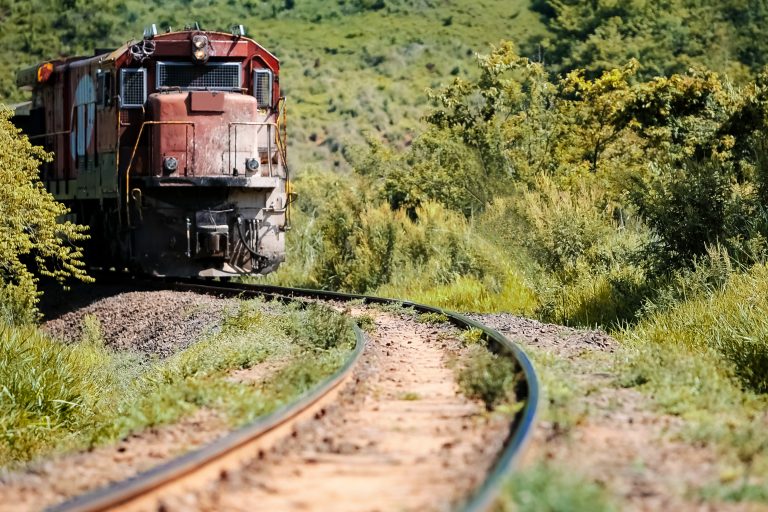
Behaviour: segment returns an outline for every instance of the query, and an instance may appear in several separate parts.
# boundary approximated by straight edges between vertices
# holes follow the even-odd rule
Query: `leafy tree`
[[[532,42],[547,49],[545,58],[561,71],[584,69],[591,78],[607,70],[620,67],[631,58],[638,59],[643,65],[639,77],[646,78],[687,72],[691,67],[703,66],[727,74],[738,81],[747,81],[750,70],[755,71],[765,64],[766,46],[760,34],[766,18],[766,6],[758,0],[725,0],[721,2],[701,2],[697,0],[666,0],[661,2],[645,0],[616,1],[612,0],[600,0],[585,2],[578,0],[537,0],[535,7],[544,17],[553,36]]]
[[[56,221],[68,213],[68,209],[54,200],[53,196],[46,191],[38,176],[39,165],[52,158],[39,147],[34,146],[10,122],[10,111],[0,109],[0,181],[3,185],[0,189],[0,307],[7,320],[14,321],[29,319],[37,299],[36,284],[39,276],[47,276],[62,282],[70,276],[85,281],[89,280],[81,262],[82,253],[78,243],[87,238],[84,227],[76,225],[68,221]]]

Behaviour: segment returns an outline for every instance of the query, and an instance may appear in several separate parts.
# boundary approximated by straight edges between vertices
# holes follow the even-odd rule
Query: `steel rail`
[[[488,510],[499,492],[504,480],[517,465],[532,436],[540,400],[539,381],[532,363],[521,348],[497,331],[458,313],[410,301],[348,293],[267,285],[218,282],[192,278],[175,278],[162,281],[153,281],[151,286],[226,295],[260,296],[281,300],[296,298],[311,298],[329,301],[359,301],[365,304],[391,305],[396,304],[423,313],[434,313],[446,316],[450,323],[461,329],[479,329],[490,350],[513,357],[524,376],[517,394],[525,403],[512,422],[504,447],[482,484],[459,506],[459,511],[470,512]],[[338,386],[359,359],[363,351],[364,337],[355,325],[356,345],[353,354],[344,367],[322,384],[297,401],[207,446],[125,481],[75,498],[51,509],[56,512],[91,512],[111,509],[135,499],[142,494],[162,486],[167,480],[177,480],[195,471],[196,467],[219,457],[221,452],[233,452],[250,439],[294,417],[320,399],[330,390]]]
[[[405,300],[349,293],[268,285],[233,283],[214,283],[193,279],[174,279],[177,286],[206,287],[213,291],[233,289],[260,293],[269,296],[283,296],[309,298],[325,300],[350,301],[354,300],[369,304],[398,304],[422,313],[434,313],[446,316],[453,325],[462,329],[472,328],[480,330],[484,339],[492,351],[509,355],[517,362],[523,374],[523,388],[520,393],[526,402],[510,427],[510,432],[502,452],[483,483],[462,505],[459,509],[465,512],[475,512],[488,510],[496,497],[505,477],[517,466],[524,451],[531,440],[538,412],[540,397],[539,381],[534,367],[527,355],[520,347],[497,331],[461,314],[440,308]]]
[[[352,372],[362,355],[365,345],[365,338],[358,326],[352,325],[355,336],[355,346],[345,364],[332,375],[294,401],[253,422],[230,433],[212,443],[130,478],[79,496],[47,509],[52,512],[92,512],[110,510],[122,507],[129,507],[140,500],[145,495],[179,481],[199,471],[201,467],[214,464],[218,461],[237,452],[245,446],[274,431],[291,420],[300,416],[331,393],[340,389],[342,384],[352,376]],[[229,288],[215,290],[217,294],[263,296],[284,300],[286,296]],[[211,291],[208,287],[198,286],[197,291]]]

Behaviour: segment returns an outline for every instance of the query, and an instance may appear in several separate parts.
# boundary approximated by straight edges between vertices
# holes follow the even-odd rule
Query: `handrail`
[[[68,134],[72,133],[72,125],[74,118],[74,112],[75,108],[80,105],[75,105],[73,104],[70,109],[69,124],[70,128],[67,130],[52,132],[30,136],[27,136],[29,140],[32,140],[45,137],[60,135]],[[82,105],[88,105],[87,103]]]
[[[131,226],[130,214],[128,210],[129,200],[129,184],[130,174],[138,147],[144,130],[144,127],[148,125],[152,126],[157,125],[191,125],[193,130],[192,143],[193,147],[192,152],[192,167],[194,171],[196,147],[196,142],[195,123],[191,121],[144,121],[139,130],[125,174],[125,201],[127,226]],[[189,153],[188,149],[185,153]]]
[[[251,126],[264,126],[268,127],[267,139],[268,145],[267,149],[268,157],[269,172],[270,176],[274,176],[272,162],[272,128],[275,127],[275,133],[278,134],[278,128],[275,122],[243,121],[230,121],[228,124],[228,143],[227,147],[228,153],[228,169],[232,169],[232,127],[240,125]],[[237,153],[237,133],[235,129],[235,145],[234,152]]]

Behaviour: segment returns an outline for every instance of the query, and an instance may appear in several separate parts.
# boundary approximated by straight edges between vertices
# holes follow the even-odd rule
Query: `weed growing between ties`
[[[54,451],[68,451],[108,442],[145,427],[170,423],[200,408],[206,407],[223,412],[235,426],[272,411],[309,389],[342,365],[355,341],[349,322],[340,315],[320,306],[311,306],[305,309],[257,301],[244,301],[237,312],[225,320],[221,331],[164,360],[147,363],[134,354],[105,349],[97,319],[86,317],[82,339],[73,345],[63,345],[32,327],[3,327],[0,331],[0,448],[0,466],[13,466]],[[272,359],[283,362],[265,382],[236,382],[228,378],[231,370],[256,366]]]
[[[492,411],[502,406],[512,406],[516,401],[515,388],[519,379],[518,370],[513,360],[507,356],[494,354],[481,344],[474,344],[457,360],[456,373],[456,378],[460,389],[465,396],[482,401],[487,411]]]

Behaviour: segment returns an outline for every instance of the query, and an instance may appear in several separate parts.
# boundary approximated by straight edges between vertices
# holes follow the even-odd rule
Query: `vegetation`
[[[710,499],[761,500],[752,479],[768,476],[763,412],[768,388],[768,339],[765,322],[768,252],[768,73],[763,29],[767,7],[755,0],[634,2],[560,0],[453,2],[422,0],[264,1],[215,4],[174,0],[159,7],[134,2],[32,0],[2,4],[4,53],[0,57],[0,97],[10,102],[24,97],[13,88],[11,68],[41,59],[120,43],[152,22],[177,27],[197,18],[210,28],[226,28],[236,20],[249,26],[255,38],[281,56],[290,109],[291,152],[298,172],[295,228],[288,239],[291,260],[268,280],[279,283],[389,295],[467,311],[513,311],[568,325],[604,327],[621,339],[620,384],[646,391],[660,410],[685,418],[688,439],[718,448],[725,460],[743,467],[743,482],[701,492]],[[34,361],[64,361],[36,382],[42,396],[65,396],[24,424],[47,429],[47,421],[75,426],[79,412],[99,408],[84,398],[100,374],[83,367],[101,351],[92,342],[65,349],[39,342],[15,356],[27,375],[38,375]],[[0,261],[18,261],[12,273],[3,274],[2,302],[7,320],[24,319],[34,301],[34,272],[79,275],[78,229],[61,223],[56,234],[24,244],[0,242]],[[508,496],[519,508],[548,509],[610,507],[597,491],[565,479],[558,495],[548,483],[562,478],[543,466]],[[465,388],[492,406],[504,395],[510,372],[496,370],[492,358],[479,344],[463,378]],[[0,172],[21,168],[16,189],[47,197],[35,182],[34,170],[42,156],[6,126],[8,155],[2,154]],[[576,425],[585,412],[568,408],[571,396],[589,391],[557,385],[568,365],[540,354],[554,377],[544,379],[561,428]],[[13,353],[20,339],[45,339],[27,327],[6,329],[3,353]],[[318,350],[332,344],[323,323],[309,338]],[[30,233],[17,222],[7,239],[21,240]],[[179,359],[168,371],[173,384],[186,363]],[[215,374],[232,362],[227,358],[203,371]],[[64,214],[50,201],[45,219]],[[49,265],[38,271],[22,253]],[[29,208],[3,200],[18,215]],[[75,400],[55,391],[63,387],[74,392]]]
[[[708,68],[728,75],[736,81],[747,81],[750,74],[757,72],[768,62],[768,47],[760,36],[761,26],[768,16],[765,4],[759,1],[727,0],[716,2],[701,2],[690,0],[673,0],[662,3],[642,1],[626,2],[582,2],[578,0],[533,0],[534,8],[541,13],[550,33],[530,41],[544,60],[553,62],[560,71],[584,68],[595,74],[620,66],[632,58],[639,59],[643,64],[643,76],[649,78],[687,72],[692,67]]]
[[[507,405],[515,403],[515,385],[519,379],[514,361],[509,357],[491,353],[485,346],[474,344],[459,362],[457,368],[457,382],[463,394],[470,398],[480,400],[485,404],[486,410],[491,411],[501,405]]]
[[[56,202],[39,180],[38,168],[42,162],[49,160],[50,156],[31,144],[10,122],[10,111],[0,108],[0,181],[3,185],[0,189],[0,315],[5,323],[24,323],[34,319],[37,300],[37,279],[42,275],[61,281],[70,276],[84,280],[88,280],[81,261],[82,254],[78,243],[85,239],[84,228],[67,221],[57,223],[57,218],[68,213],[67,208]]]
[[[552,512],[609,511],[618,509],[609,499],[604,490],[593,483],[585,481],[577,475],[565,473],[561,468],[554,468],[551,464],[539,463],[533,467],[521,472],[515,480],[508,483],[497,503],[497,509],[504,512],[511,511],[523,512],[530,511]]]
[[[117,439],[142,428],[170,423],[201,408],[212,409],[227,417],[233,425],[239,425],[265,414],[294,399],[341,366],[353,344],[354,338],[349,323],[339,315],[319,306],[299,309],[273,304],[267,309],[261,301],[242,302],[239,311],[226,320],[221,331],[163,361],[148,362],[132,352],[115,352],[105,347],[96,318],[86,318],[82,340],[72,345],[65,345],[48,337],[33,327],[4,327],[0,332],[0,391],[0,466],[14,465],[51,452],[89,447]],[[269,360],[285,361],[265,382],[236,382],[229,378],[231,370],[251,367]]]

